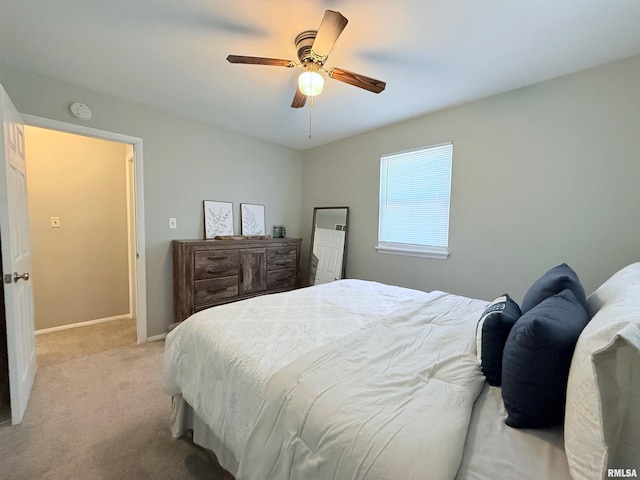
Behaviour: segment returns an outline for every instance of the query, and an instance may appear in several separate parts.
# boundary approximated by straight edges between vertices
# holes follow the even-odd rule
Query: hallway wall
[[[125,164],[125,144],[27,126],[25,130],[31,239],[35,322],[36,330],[129,314],[129,292]],[[51,227],[51,217],[60,217],[60,228]]]

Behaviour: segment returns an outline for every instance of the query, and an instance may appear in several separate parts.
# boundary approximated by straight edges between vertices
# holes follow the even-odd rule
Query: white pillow
[[[623,469],[625,470],[640,469],[640,416],[637,412],[640,406],[640,323],[630,323],[622,329],[606,347],[594,353],[593,359],[600,395],[600,400],[602,412],[604,441],[607,449],[607,468]]]
[[[636,403],[640,393],[640,383],[632,381],[631,375],[637,375],[640,370],[640,263],[635,263],[617,272],[591,295],[587,299],[589,312],[593,317],[580,336],[573,357],[568,380],[565,420],[565,447],[571,475],[574,480],[590,480],[607,477],[607,469],[640,468],[638,457],[640,450],[640,410]]]

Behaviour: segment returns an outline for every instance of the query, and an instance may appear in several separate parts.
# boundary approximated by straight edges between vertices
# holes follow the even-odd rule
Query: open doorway
[[[38,362],[41,366],[136,343],[137,333],[134,304],[129,300],[135,297],[134,265],[130,264],[135,249],[132,202],[130,196],[134,194],[129,178],[133,161],[132,145],[119,142],[26,125],[25,130],[34,306]]]
[[[77,337],[82,330],[92,331],[108,344],[121,341],[113,338],[114,327],[127,326],[132,342],[143,343],[147,340],[144,262],[144,212],[142,202],[142,139],[26,115],[26,122],[27,164],[37,164],[31,156],[57,150],[66,163],[67,176],[74,177],[69,182],[59,167],[55,177],[55,161],[45,160],[50,171],[39,179],[41,194],[44,185],[44,196],[57,192],[63,199],[57,214],[52,203],[44,205],[38,213],[41,231],[32,230],[32,244],[44,240],[44,250],[49,249],[48,266],[38,277],[43,285],[47,276],[72,286],[56,295],[53,289],[38,288],[34,277],[36,331],[50,333],[72,333]],[[56,240],[59,248],[77,259],[64,261],[51,259]],[[69,152],[83,148],[85,152],[69,172]],[[68,315],[53,312],[56,302],[64,306]],[[58,145],[57,141],[83,143],[84,147]],[[49,292],[48,298],[39,298],[39,290]],[[75,340],[81,352],[85,342]],[[42,142],[39,147],[29,146],[30,142]],[[99,200],[99,193],[107,191],[107,196]],[[109,198],[108,192],[117,194]],[[32,179],[28,178],[30,189]]]

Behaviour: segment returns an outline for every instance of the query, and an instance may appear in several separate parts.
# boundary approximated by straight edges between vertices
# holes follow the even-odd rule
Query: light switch
[[[177,227],[177,222],[176,218],[169,218],[169,228],[172,229],[176,229]]]
[[[51,217],[50,220],[50,224],[51,228],[60,228],[60,217]]]

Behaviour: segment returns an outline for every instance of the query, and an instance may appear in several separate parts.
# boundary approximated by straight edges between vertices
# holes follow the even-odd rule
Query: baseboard
[[[87,326],[119,320],[126,319],[133,319],[130,314],[123,314],[125,315],[120,315],[98,319],[75,323],[53,327],[44,329],[36,330],[35,333],[37,335],[70,329],[75,328]]]
[[[158,341],[166,339],[167,333],[162,333],[164,334],[161,334],[149,337],[147,339],[148,342]]]

